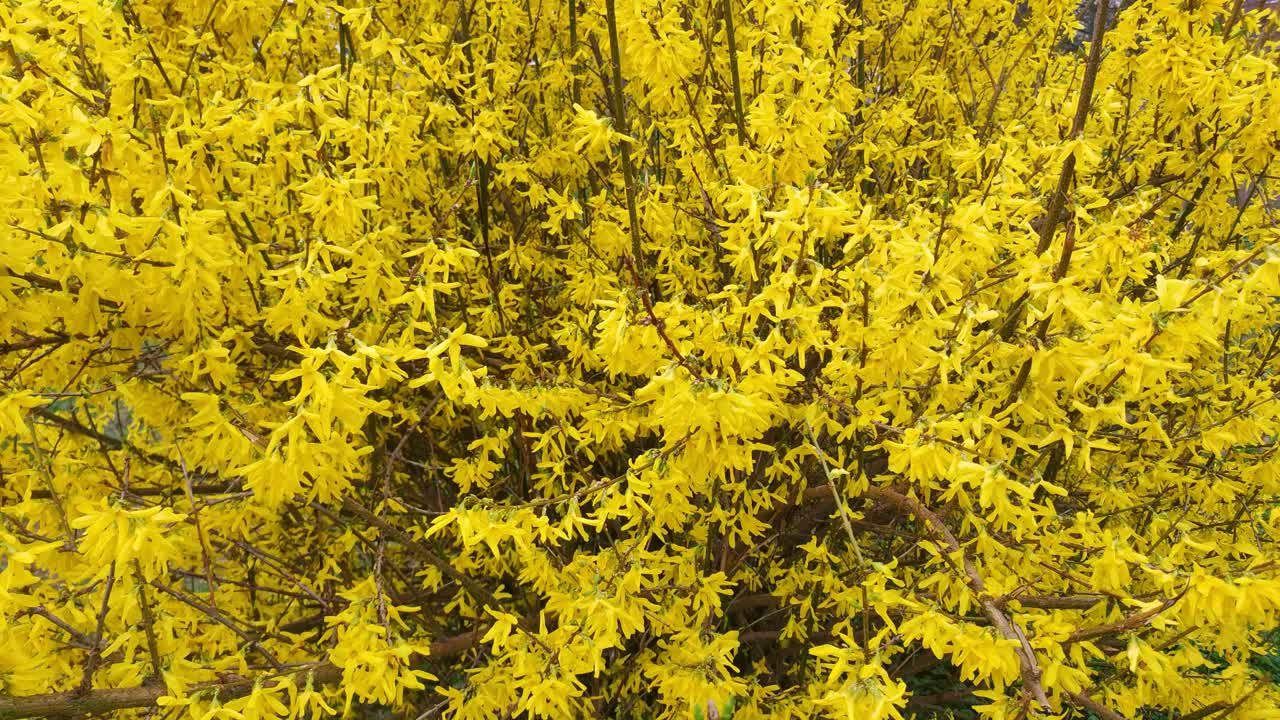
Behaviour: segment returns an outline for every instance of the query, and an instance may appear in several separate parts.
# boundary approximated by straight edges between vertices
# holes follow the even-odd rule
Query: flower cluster
[[[402,718],[894,718],[1277,717],[1280,693],[1262,662],[1280,624],[1280,207],[1280,35],[1272,12],[1238,0],[488,0],[3,0],[0,24],[0,718],[178,710],[194,720],[322,717],[385,708]]]

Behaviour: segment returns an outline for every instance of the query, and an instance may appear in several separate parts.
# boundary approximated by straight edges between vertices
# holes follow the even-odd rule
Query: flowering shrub
[[[0,718],[116,713],[197,720],[323,717],[386,708],[403,718],[892,718],[1277,717],[1280,696],[1259,663],[1279,625],[1280,235],[1276,225],[1280,106],[1276,25],[1268,10],[1236,0],[1102,2],[983,0],[493,0],[6,0],[0,7],[0,204]]]

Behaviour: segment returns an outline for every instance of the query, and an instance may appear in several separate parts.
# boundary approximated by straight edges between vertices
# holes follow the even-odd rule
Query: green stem
[[[612,96],[614,119],[620,133],[630,136],[625,113],[625,97],[623,93],[620,50],[616,19],[615,0],[606,0],[606,17],[609,33],[613,88]],[[628,145],[626,141],[619,143],[625,185],[625,189],[632,244],[632,254],[638,271],[642,272],[646,265],[642,251],[639,230],[639,225],[634,192],[634,174]]]
[[[745,121],[737,55],[736,35],[731,0],[722,0],[722,11],[724,15],[726,36],[729,48],[729,65],[734,97],[735,119],[741,143],[749,142],[745,127]]]

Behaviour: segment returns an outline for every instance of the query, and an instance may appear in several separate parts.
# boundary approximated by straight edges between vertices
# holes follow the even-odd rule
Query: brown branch
[[[241,492],[239,485],[235,481],[227,484],[218,484],[194,485],[191,490],[196,496],[211,495],[234,495]],[[125,496],[138,498],[149,497],[166,497],[182,491],[169,488],[157,487],[131,487],[126,490],[119,491]],[[47,490],[33,489],[30,496],[34,500],[42,500],[53,499]]]
[[[39,275],[33,273],[21,272],[6,268],[5,273],[9,276],[24,280],[32,286],[50,290],[62,290],[62,285],[58,281]]]
[[[1108,0],[1097,0],[1095,7],[1095,21],[1090,40],[1090,49],[1076,110],[1069,136],[1073,141],[1082,137],[1090,109],[1095,83],[1101,63],[1101,55],[1109,5]],[[1040,255],[1048,249],[1066,207],[1068,190],[1073,179],[1076,161],[1074,152],[1065,158],[1062,165],[1058,184],[1051,198],[1040,231],[1040,238],[1036,253]]]
[[[625,472],[610,478],[604,478],[573,492],[549,498],[544,498],[513,505],[499,505],[481,501],[484,506],[494,510],[509,510],[538,508],[556,505],[582,499],[613,486],[632,476],[651,468],[680,450],[693,435],[691,431],[678,440],[668,448],[650,456],[649,462],[639,467],[629,469]]]
[[[1065,643],[1071,643],[1090,640],[1111,635],[1126,633],[1146,625],[1155,616],[1171,607],[1185,594],[1186,589],[1177,595],[1166,599],[1156,607],[1127,617],[1116,623],[1078,630],[1072,633]]]
[[[64,504],[57,490],[55,480],[52,462],[47,453],[40,444],[38,436],[33,426],[28,425],[27,429],[31,439],[31,446],[34,450],[39,460],[40,475],[45,484],[48,495],[53,502],[57,510],[60,523],[65,534],[63,541],[64,548],[71,550],[77,550],[76,534],[71,526]]]
[[[615,6],[614,0],[606,0],[606,22],[609,34],[612,77],[611,95],[614,119],[621,134],[628,135],[629,131],[625,110],[626,103],[621,72],[621,64]],[[646,264],[639,233],[639,222],[635,196],[634,175],[628,140],[622,140],[618,146],[624,178],[624,186],[632,245],[632,261],[637,267],[638,273]]]
[[[1097,0],[1095,7],[1095,22],[1090,41],[1090,50],[1074,118],[1068,137],[1074,141],[1082,138],[1090,109],[1095,82],[1101,63],[1101,53],[1106,26],[1107,13],[1109,0]],[[1039,239],[1035,252],[1038,257],[1049,249],[1058,226],[1066,213],[1070,187],[1075,175],[1076,153],[1072,152],[1063,160],[1057,185],[1051,195],[1044,215],[1040,218]],[[1011,305],[1006,318],[997,334],[1002,339],[1008,341],[1021,320],[1030,292],[1025,290]],[[1055,271],[1065,273],[1070,258],[1072,237],[1066,247]]]
[[[116,579],[116,566],[113,561],[107,576],[99,613],[96,622],[92,645],[84,668],[82,677],[79,687],[79,692],[88,692],[92,687],[93,676],[99,664],[104,646],[104,638],[103,634],[106,617],[110,608],[110,599]]]
[[[1188,714],[1181,716],[1180,720],[1203,720],[1222,710],[1232,707],[1232,704],[1224,701],[1217,701],[1198,710]]]
[[[47,345],[56,345],[66,343],[71,337],[67,335],[58,333],[53,335],[42,337],[29,337],[23,340],[5,343],[0,343],[0,354],[5,354],[16,351],[30,349]]]
[[[950,553],[960,554],[968,585],[977,597],[979,604],[992,624],[1005,639],[1015,640],[1019,643],[1018,656],[1025,693],[1038,702],[1043,709],[1050,710],[1051,706],[1041,683],[1041,673],[1035,653],[1022,629],[1005,613],[997,599],[986,594],[985,582],[972,560],[939,516],[927,508],[917,499],[885,488],[871,487],[862,493],[866,497],[891,504],[914,515],[924,523],[936,538],[942,540]]]
[[[89,649],[93,648],[93,639],[73,627],[52,613],[43,606],[35,606],[17,615],[19,619],[23,614],[41,617],[45,619],[68,634],[74,643]]]
[[[1084,692],[1077,693],[1067,693],[1067,696],[1076,704],[1092,712],[1105,720],[1124,720],[1123,716],[1098,702]]]
[[[215,610],[217,607],[214,574],[212,568],[211,557],[207,538],[200,519],[200,508],[196,502],[193,482],[180,447],[176,447],[178,454],[187,498],[192,508],[191,516],[201,548],[203,563],[208,591],[210,604]]]
[[[738,640],[740,644],[768,644],[780,642],[783,630],[773,630],[747,631],[739,633]],[[812,643],[818,643],[829,642],[833,636],[828,632],[819,632],[808,636],[807,640]]]
[[[66,290],[77,291],[81,288],[78,281],[74,286],[69,279],[65,289],[62,283],[51,278],[33,273],[16,271],[11,269],[3,269],[3,274],[26,281],[31,286],[49,290],[59,291]],[[101,297],[96,300],[100,306],[115,310],[120,309],[120,304],[116,301]]]
[[[49,422],[66,431],[95,440],[106,450],[126,450],[152,462],[163,465],[177,471],[183,471],[182,465],[160,454],[143,449],[122,439],[110,436],[41,407],[30,409],[30,413]],[[238,480],[219,486],[215,485],[193,486],[194,494],[231,494],[238,491]],[[157,488],[124,488],[127,494],[136,496],[165,495],[168,491]],[[32,495],[33,499],[56,499],[56,495],[35,491]]]
[[[44,408],[34,408],[30,412],[35,415],[50,422],[64,430],[96,440],[100,443],[114,450],[122,449],[125,445],[120,439],[114,438],[70,420]]]
[[[1062,253],[1058,264],[1052,276],[1055,282],[1061,280],[1066,274],[1069,267],[1075,244],[1075,223],[1073,219],[1066,224],[1066,233]],[[1044,327],[1042,320],[1042,327]]]
[[[140,599],[139,605],[143,618],[143,625],[152,664],[152,672],[143,681],[144,685],[151,684],[162,680],[161,656],[158,647],[157,639],[154,628],[155,622],[150,602],[146,592],[146,583],[139,583],[138,588]],[[136,558],[133,563],[135,571],[139,577],[143,576],[141,564]]]
[[[150,581],[150,585],[191,607],[199,611],[230,630],[259,652],[275,669],[279,670],[283,668],[282,664],[254,636],[232,622],[216,609],[187,594],[156,581]]]
[[[101,713],[109,713],[132,708],[154,707],[160,698],[168,695],[169,691],[164,685],[148,685],[139,687],[94,690],[86,693],[71,691],[19,697],[0,697],[0,720],[16,720],[41,717],[68,717]],[[244,678],[223,682],[199,684],[189,689],[188,695],[203,691],[216,691],[222,701],[249,694],[258,685],[271,678],[312,672],[315,683],[329,685],[337,683],[342,679],[342,669],[327,662],[323,662],[290,669],[283,673],[257,678]],[[475,645],[483,633],[477,629],[432,643],[429,659],[444,659],[459,655]]]
[[[679,349],[667,332],[665,322],[657,316],[649,291],[643,284],[643,280],[633,260],[627,259],[625,263],[633,278],[636,291],[641,300],[646,312],[648,324],[654,327],[659,336],[679,364],[683,367],[697,380],[702,380],[701,374]]]
[[[1023,608],[1046,609],[1088,610],[1103,601],[1105,597],[1098,595],[1069,595],[1065,596],[1033,596],[1010,598],[1009,602],[1018,602]]]
[[[0,720],[14,720],[22,718],[51,717],[66,717],[114,712],[120,710],[155,706],[158,699],[166,695],[168,691],[164,686],[144,686],[140,687],[98,690],[82,693],[74,691],[22,697],[0,698]],[[206,686],[202,689],[217,688],[220,698],[227,699],[248,694],[254,688],[254,680],[243,680],[232,683]],[[335,679],[341,675],[335,666]]]

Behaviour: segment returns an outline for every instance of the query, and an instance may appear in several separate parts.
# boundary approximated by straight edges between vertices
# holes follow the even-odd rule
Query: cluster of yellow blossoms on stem
[[[1280,510],[1280,22],[1255,0],[2,0],[0,25],[0,718],[102,716],[202,720],[362,718],[1099,718],[1268,719],[1280,716]]]

